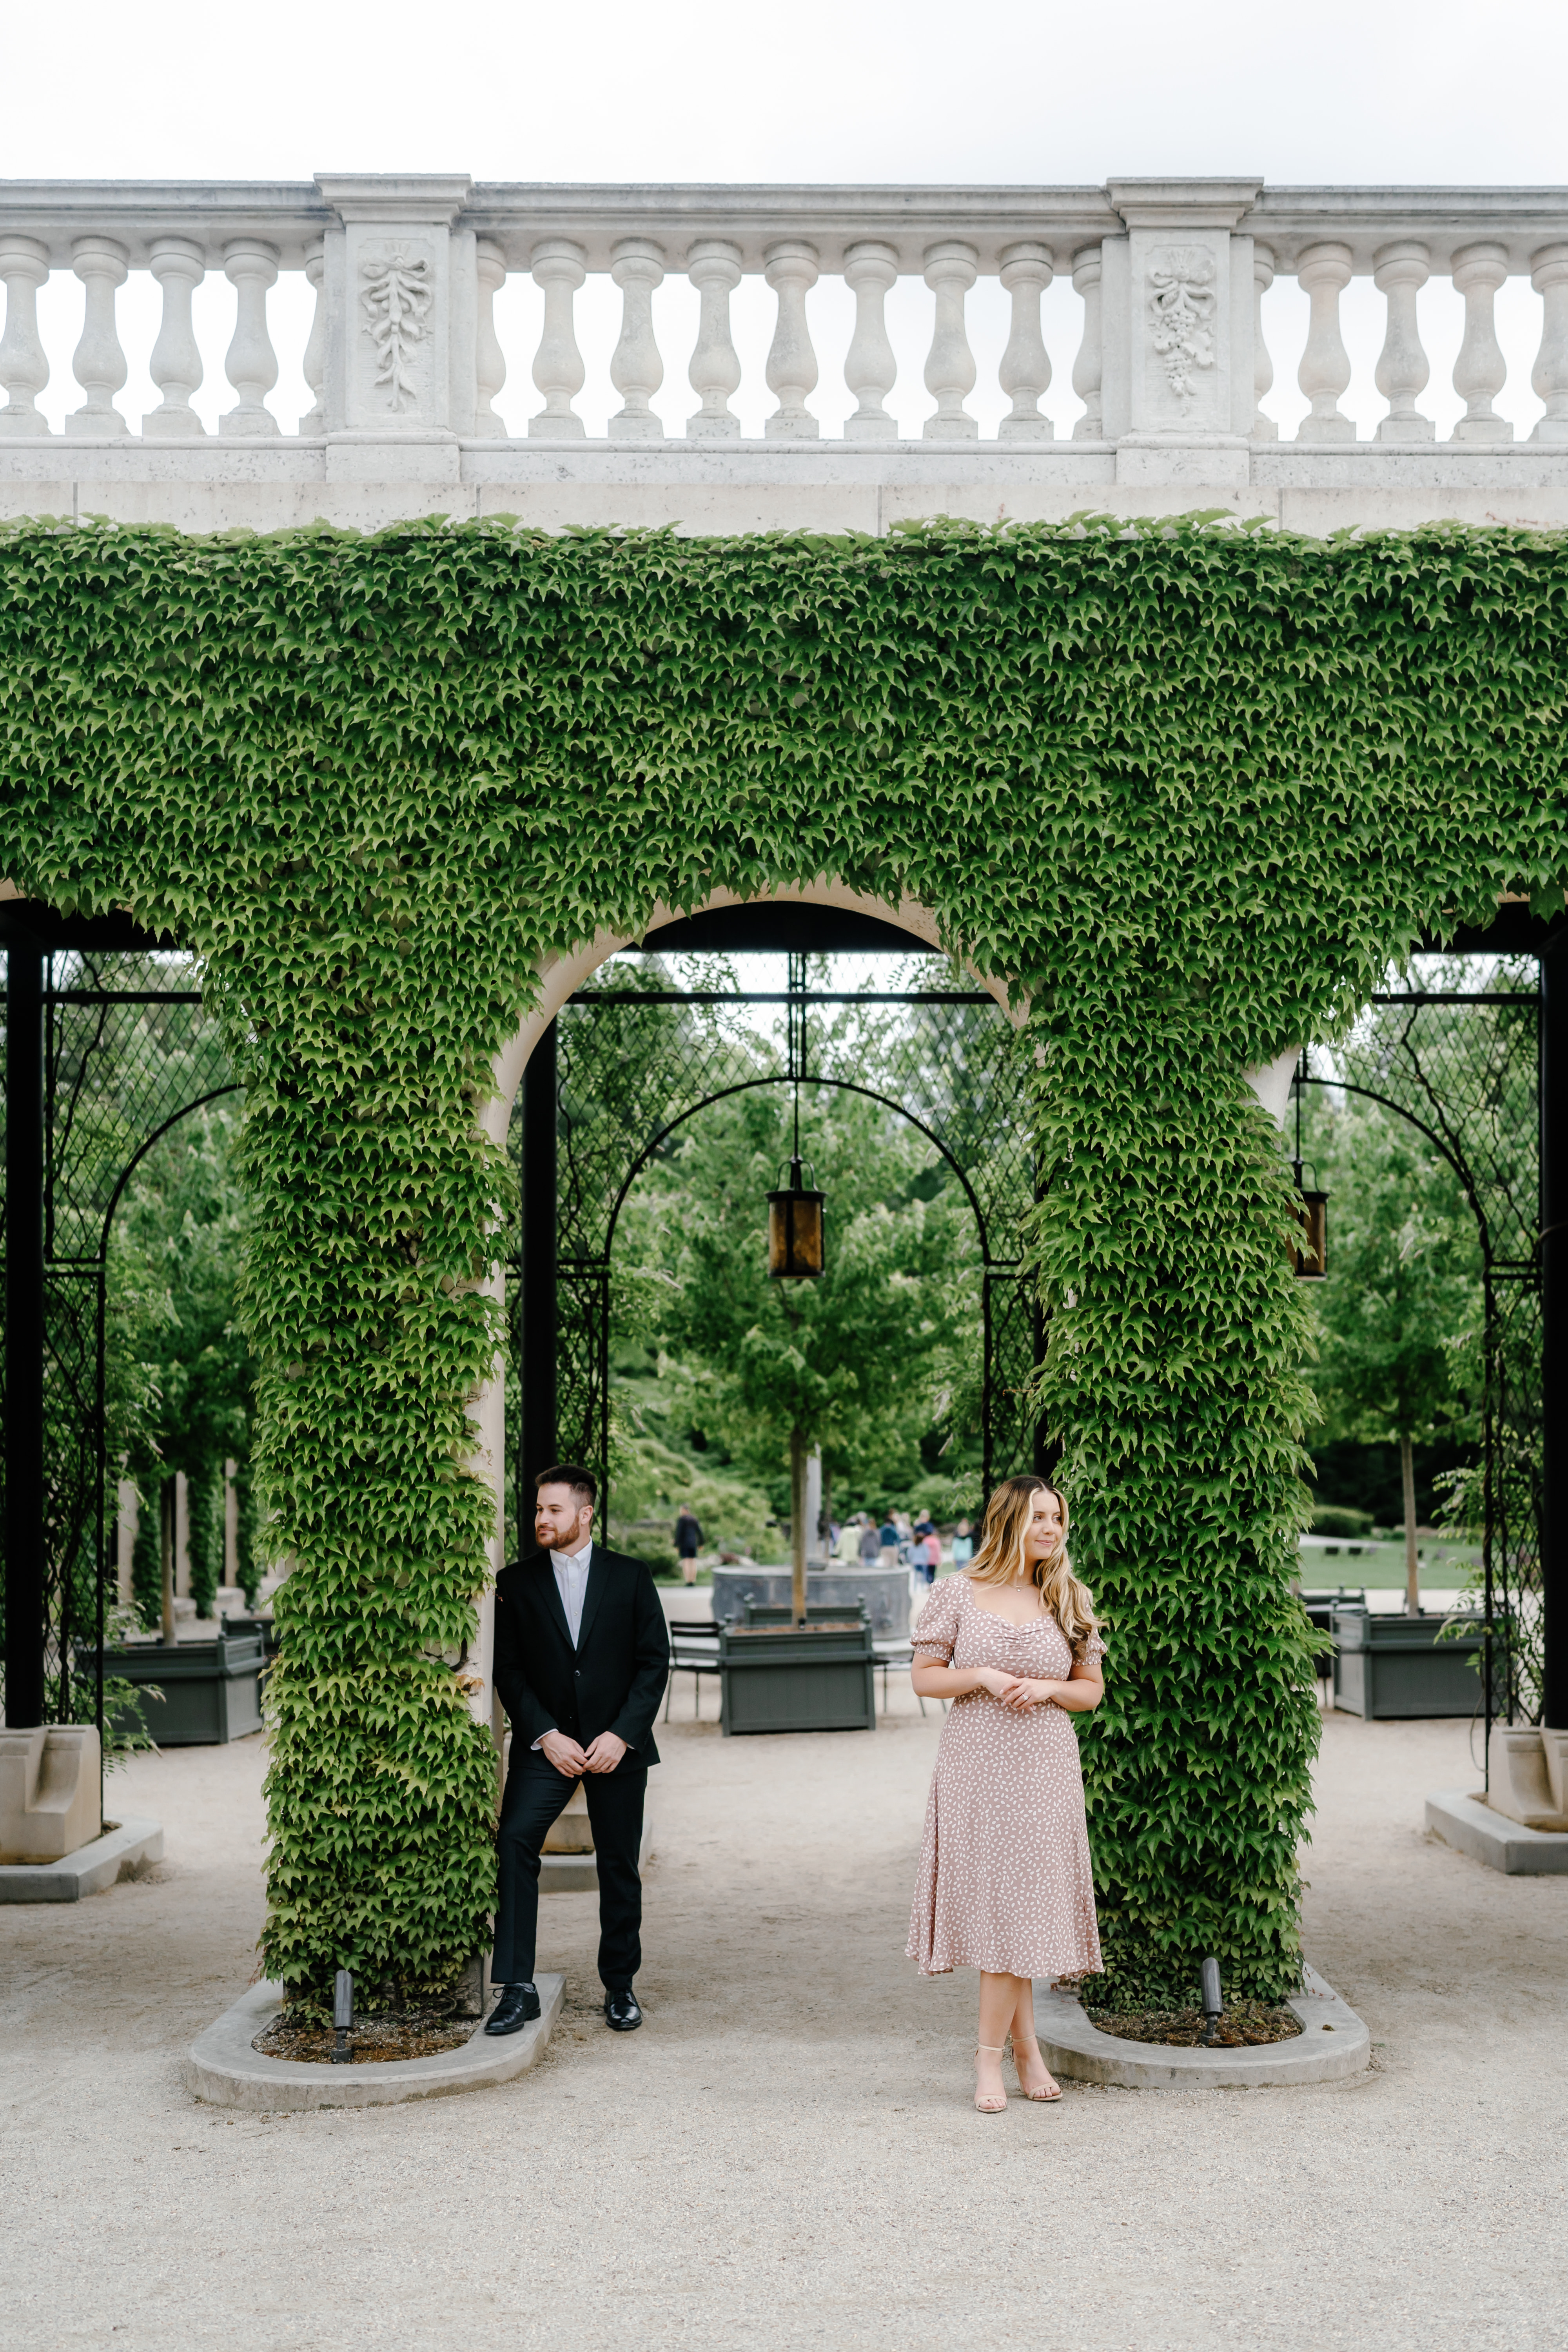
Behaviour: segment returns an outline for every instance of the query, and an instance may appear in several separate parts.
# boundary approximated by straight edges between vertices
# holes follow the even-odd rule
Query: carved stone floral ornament
[[[388,388],[394,408],[402,411],[418,395],[410,373],[415,347],[426,337],[434,289],[428,258],[414,259],[399,248],[386,259],[364,258],[361,265],[362,298],[377,368],[375,384]]]
[[[1194,371],[1214,366],[1215,257],[1206,247],[1163,247],[1152,254],[1148,268],[1149,303],[1154,351],[1162,356],[1170,387],[1189,407],[1200,389],[1194,380]]]

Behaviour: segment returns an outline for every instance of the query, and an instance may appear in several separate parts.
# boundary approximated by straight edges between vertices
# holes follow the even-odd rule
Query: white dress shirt
[[[593,1546],[591,1538],[579,1552],[570,1555],[552,1549],[550,1557],[574,1648],[577,1647]],[[532,1750],[538,1751],[542,1746],[542,1737],[531,1743]]]
[[[592,1538],[577,1552],[570,1555],[552,1549],[551,1559],[574,1649],[578,1646],[592,1549]]]

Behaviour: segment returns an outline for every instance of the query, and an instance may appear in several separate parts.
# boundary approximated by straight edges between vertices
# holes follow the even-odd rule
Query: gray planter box
[[[892,1569],[836,1568],[832,1570],[808,1569],[807,1608],[834,1605],[852,1611],[862,1599],[873,1631],[879,1635],[903,1635],[910,1627],[910,1571],[900,1565]],[[736,1624],[743,1619],[747,1602],[789,1606],[792,1601],[792,1579],[789,1568],[718,1568],[713,1571],[712,1609],[716,1621]]]
[[[162,1689],[164,1702],[143,1702],[142,1720],[157,1747],[226,1743],[262,1728],[258,1682],[265,1664],[263,1635],[255,1633],[165,1647],[161,1644],[136,1644],[103,1653],[104,1676]],[[80,1659],[79,1671],[86,1676],[94,1673],[94,1654],[89,1651]]]
[[[842,1628],[785,1626],[742,1630],[726,1627],[721,1633],[721,1728],[724,1736],[770,1732],[871,1729],[875,1727],[874,1654],[868,1623]]]
[[[1417,1616],[1374,1613],[1352,1607],[1332,1611],[1334,1706],[1371,1720],[1473,1716],[1482,1703],[1482,1686],[1476,1661],[1484,1641],[1479,1621],[1439,1642],[1436,1637],[1447,1619],[1435,1612]]]

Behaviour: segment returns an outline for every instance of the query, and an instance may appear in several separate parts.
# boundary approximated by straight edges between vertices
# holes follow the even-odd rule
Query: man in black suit
[[[640,1961],[641,1885],[638,1866],[647,1769],[658,1761],[652,1728],[668,1675],[669,1643],[666,1621],[647,1563],[607,1550],[590,1540],[597,1490],[593,1475],[576,1465],[558,1465],[536,1478],[536,1553],[504,1569],[497,1580],[493,1681],[511,1723],[512,1741],[499,1832],[499,1897],[491,1974],[503,1990],[486,2032],[510,2034],[541,2013],[533,1976],[542,1840],[583,1779],[599,1879],[601,1934],[598,1957],[607,2023],[616,2031],[632,2031],[643,2021],[633,1987]]]

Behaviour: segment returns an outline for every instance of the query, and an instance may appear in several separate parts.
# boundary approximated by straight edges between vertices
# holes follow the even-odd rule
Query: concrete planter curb
[[[1534,1830],[1495,1811],[1475,1797],[1461,1791],[1444,1791],[1429,1796],[1426,1802],[1426,1827],[1449,1846],[1489,1867],[1507,1874],[1568,1874],[1568,1832]]]
[[[0,1865],[0,1903],[73,1902],[103,1892],[121,1879],[132,1879],[163,1857],[163,1833],[161,1824],[150,1818],[129,1819],[106,1830],[100,1837],[54,1863]]]
[[[1370,2060],[1370,2032],[1364,2022],[1310,1966],[1303,1969],[1303,1991],[1289,2002],[1305,2027],[1301,2037],[1286,2042],[1236,2049],[1191,2049],[1130,2042],[1094,2028],[1077,1997],[1053,1990],[1046,1980],[1036,1981],[1034,2000],[1037,2031],[1047,2063],[1058,2078],[1146,2089],[1184,2089],[1285,2087],[1338,2080],[1363,2073]]]
[[[450,2052],[409,2060],[338,2067],[267,2057],[250,2046],[283,2007],[282,1988],[273,1980],[253,1986],[194,2042],[181,2067],[185,2089],[207,2104],[259,2111],[365,2108],[449,2095],[507,2083],[532,2067],[546,2047],[563,1999],[563,1976],[542,1974],[536,1979],[542,2015],[511,2037],[488,2038],[480,2022],[467,2043]]]

